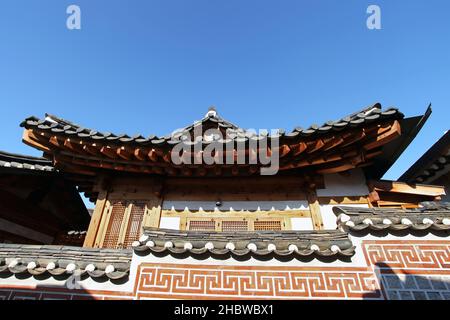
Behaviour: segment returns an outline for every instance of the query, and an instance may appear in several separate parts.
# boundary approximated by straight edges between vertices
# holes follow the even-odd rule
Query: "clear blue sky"
[[[433,103],[433,115],[411,146],[385,177],[395,179],[406,169],[449,128],[450,74],[450,2],[446,0],[395,0],[386,1],[342,0],[278,1],[248,0],[138,0],[131,1],[95,0],[42,0],[38,1],[2,0],[0,6],[0,89],[1,131],[0,150],[36,155],[40,153],[22,143],[19,123],[29,115],[43,116],[46,111],[91,128],[118,133],[163,135],[202,117],[210,105],[215,105],[223,117],[245,128],[291,128],[337,119],[375,102],[381,102],[385,107],[396,106],[408,116],[423,114],[429,102]],[[380,5],[382,15],[382,30],[366,29],[367,8],[370,3]],[[66,7],[71,4],[80,5],[82,30],[67,30],[66,25]]]

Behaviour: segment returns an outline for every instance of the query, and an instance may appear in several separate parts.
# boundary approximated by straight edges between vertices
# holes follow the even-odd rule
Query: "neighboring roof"
[[[93,185],[83,176],[81,182],[74,183],[68,175],[63,172],[58,171],[48,159],[0,151],[0,174],[3,179],[6,176],[14,178],[7,183],[5,182],[0,188],[3,193],[7,192],[16,195],[14,201],[9,194],[9,201],[0,210],[0,216],[5,218],[4,214],[14,214],[16,217],[21,215],[27,218],[44,220],[47,218],[51,219],[62,228],[86,228],[89,223],[89,216],[84,203],[77,189],[77,185],[89,183],[89,188]],[[41,194],[40,197],[47,196],[42,202],[33,200],[32,194]],[[17,203],[12,207],[12,203]],[[28,208],[34,208],[32,211]],[[70,202],[70,206],[66,205]],[[19,210],[22,214],[18,214]]]
[[[68,276],[73,274],[81,276],[89,276],[93,278],[99,278],[106,277],[112,280],[128,277],[132,254],[132,250],[98,249],[85,248],[68,246],[36,245],[0,244],[0,274],[19,274],[28,273],[34,276],[47,273],[53,276]]]
[[[208,253],[219,255],[229,254],[240,256],[251,254],[258,256],[273,254],[281,256],[295,255],[304,256],[310,256],[315,254],[319,256],[353,256],[354,248],[347,234],[338,230],[324,231],[264,231],[218,232],[196,231],[186,231],[152,228],[144,228],[144,233],[140,240],[133,243],[133,249],[138,252],[154,252],[159,253],[166,252],[174,254],[190,253],[196,255]]]
[[[51,161],[47,159],[39,157],[35,157],[17,154],[10,153],[0,150],[0,168],[10,169],[16,169],[33,170],[47,172],[51,172],[55,171]]]
[[[357,207],[335,206],[332,211],[338,216],[337,219],[338,226],[355,231],[359,231],[367,229],[378,231],[384,230],[397,231],[409,229],[412,230],[432,230],[443,231],[450,230],[450,203],[428,202],[424,202],[420,208],[416,209],[400,209],[378,208],[365,208]]]
[[[450,172],[450,131],[446,131],[444,135],[429,149],[399,178],[399,181],[425,183],[432,183],[442,176]]]

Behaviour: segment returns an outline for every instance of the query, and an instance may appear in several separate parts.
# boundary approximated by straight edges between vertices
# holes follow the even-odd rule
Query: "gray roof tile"
[[[376,231],[387,230],[391,231],[410,230],[426,230],[445,231],[450,230],[450,203],[424,202],[420,208],[416,209],[375,208],[366,208],[339,206],[334,207],[333,211],[337,216],[337,223],[344,230],[349,229],[355,231],[359,231],[367,229]]]
[[[152,135],[146,139],[141,134],[137,134],[131,137],[124,134],[120,135],[116,135],[108,133],[102,134],[95,130],[87,129],[66,120],[47,114],[45,119],[40,120],[35,117],[29,117],[22,122],[21,126],[30,129],[37,128],[44,131],[50,130],[55,133],[80,136],[80,138],[91,139],[96,141],[105,139],[111,141],[137,145],[144,144],[146,145],[151,144],[158,146],[162,146],[173,140],[173,137],[167,136],[160,137]],[[396,109],[392,108],[382,111],[379,103],[351,115],[335,121],[329,121],[320,126],[314,124],[305,130],[299,127],[290,132],[280,130],[279,135],[282,139],[291,139],[294,137],[311,137],[334,131],[339,131],[345,128],[359,126],[365,123],[388,118],[398,119],[403,118],[403,114]],[[181,130],[183,132],[190,131],[197,125],[213,122],[223,128],[231,129],[239,133],[231,133],[228,138],[237,139],[240,135],[248,138],[247,131],[220,117],[214,110],[210,110],[206,116]]]
[[[229,253],[240,256],[249,254],[260,255],[267,255],[273,253],[280,256],[293,255],[309,256],[315,254],[322,256],[353,256],[354,248],[346,233],[337,230],[327,231],[272,231],[226,232],[185,231],[151,228],[145,228],[143,236],[133,244],[134,250],[142,252],[170,252],[176,254],[190,253],[195,254],[203,254],[209,252],[213,254],[220,255]]]
[[[94,278],[106,277],[113,280],[128,276],[132,254],[131,250],[96,249],[65,246],[43,245],[28,245],[6,244],[0,244],[0,273],[8,274],[27,273],[34,275],[42,274],[47,272],[54,276],[61,275],[68,275],[76,273],[82,276],[85,274]],[[114,266],[114,271],[110,273],[106,273],[106,267],[110,265]],[[70,271],[65,268],[70,264],[75,264],[75,271]],[[32,262],[36,263],[36,268],[32,269],[27,268],[28,264]],[[95,270],[84,269],[90,264],[94,265]],[[47,268],[50,263],[54,263],[56,267],[52,269]]]

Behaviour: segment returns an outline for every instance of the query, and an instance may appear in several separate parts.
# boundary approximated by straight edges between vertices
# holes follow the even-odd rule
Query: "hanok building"
[[[449,251],[450,207],[438,202],[445,194],[444,187],[380,180],[416,136],[431,113],[430,109],[422,116],[406,118],[396,109],[382,110],[379,103],[341,119],[305,129],[297,128],[290,132],[258,133],[243,129],[223,119],[212,109],[199,121],[167,136],[157,137],[119,135],[91,130],[51,115],[41,119],[30,117],[23,122],[25,143],[42,151],[45,158],[95,204],[83,246],[62,246],[7,244],[0,245],[0,296],[10,299],[32,298],[37,299],[55,298],[66,299],[96,298],[147,299],[151,298],[198,299],[327,299],[338,298],[361,299],[448,299],[450,295],[449,271],[450,255]],[[263,174],[264,170],[273,165],[269,160],[276,160],[276,170],[270,175]]]
[[[0,150],[0,243],[45,244],[75,244],[82,245],[84,238],[84,232],[89,224],[90,216],[74,184],[53,167],[52,160],[8,153]]]

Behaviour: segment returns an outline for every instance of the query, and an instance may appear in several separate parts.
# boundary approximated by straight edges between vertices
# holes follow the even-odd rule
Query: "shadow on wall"
[[[408,273],[404,270],[398,270],[394,271],[390,266],[384,263],[377,263],[375,269],[376,276],[381,287],[382,288],[374,292],[388,300],[450,300],[450,277],[447,277],[439,275],[419,275]],[[372,299],[373,293],[363,295],[363,299]]]

